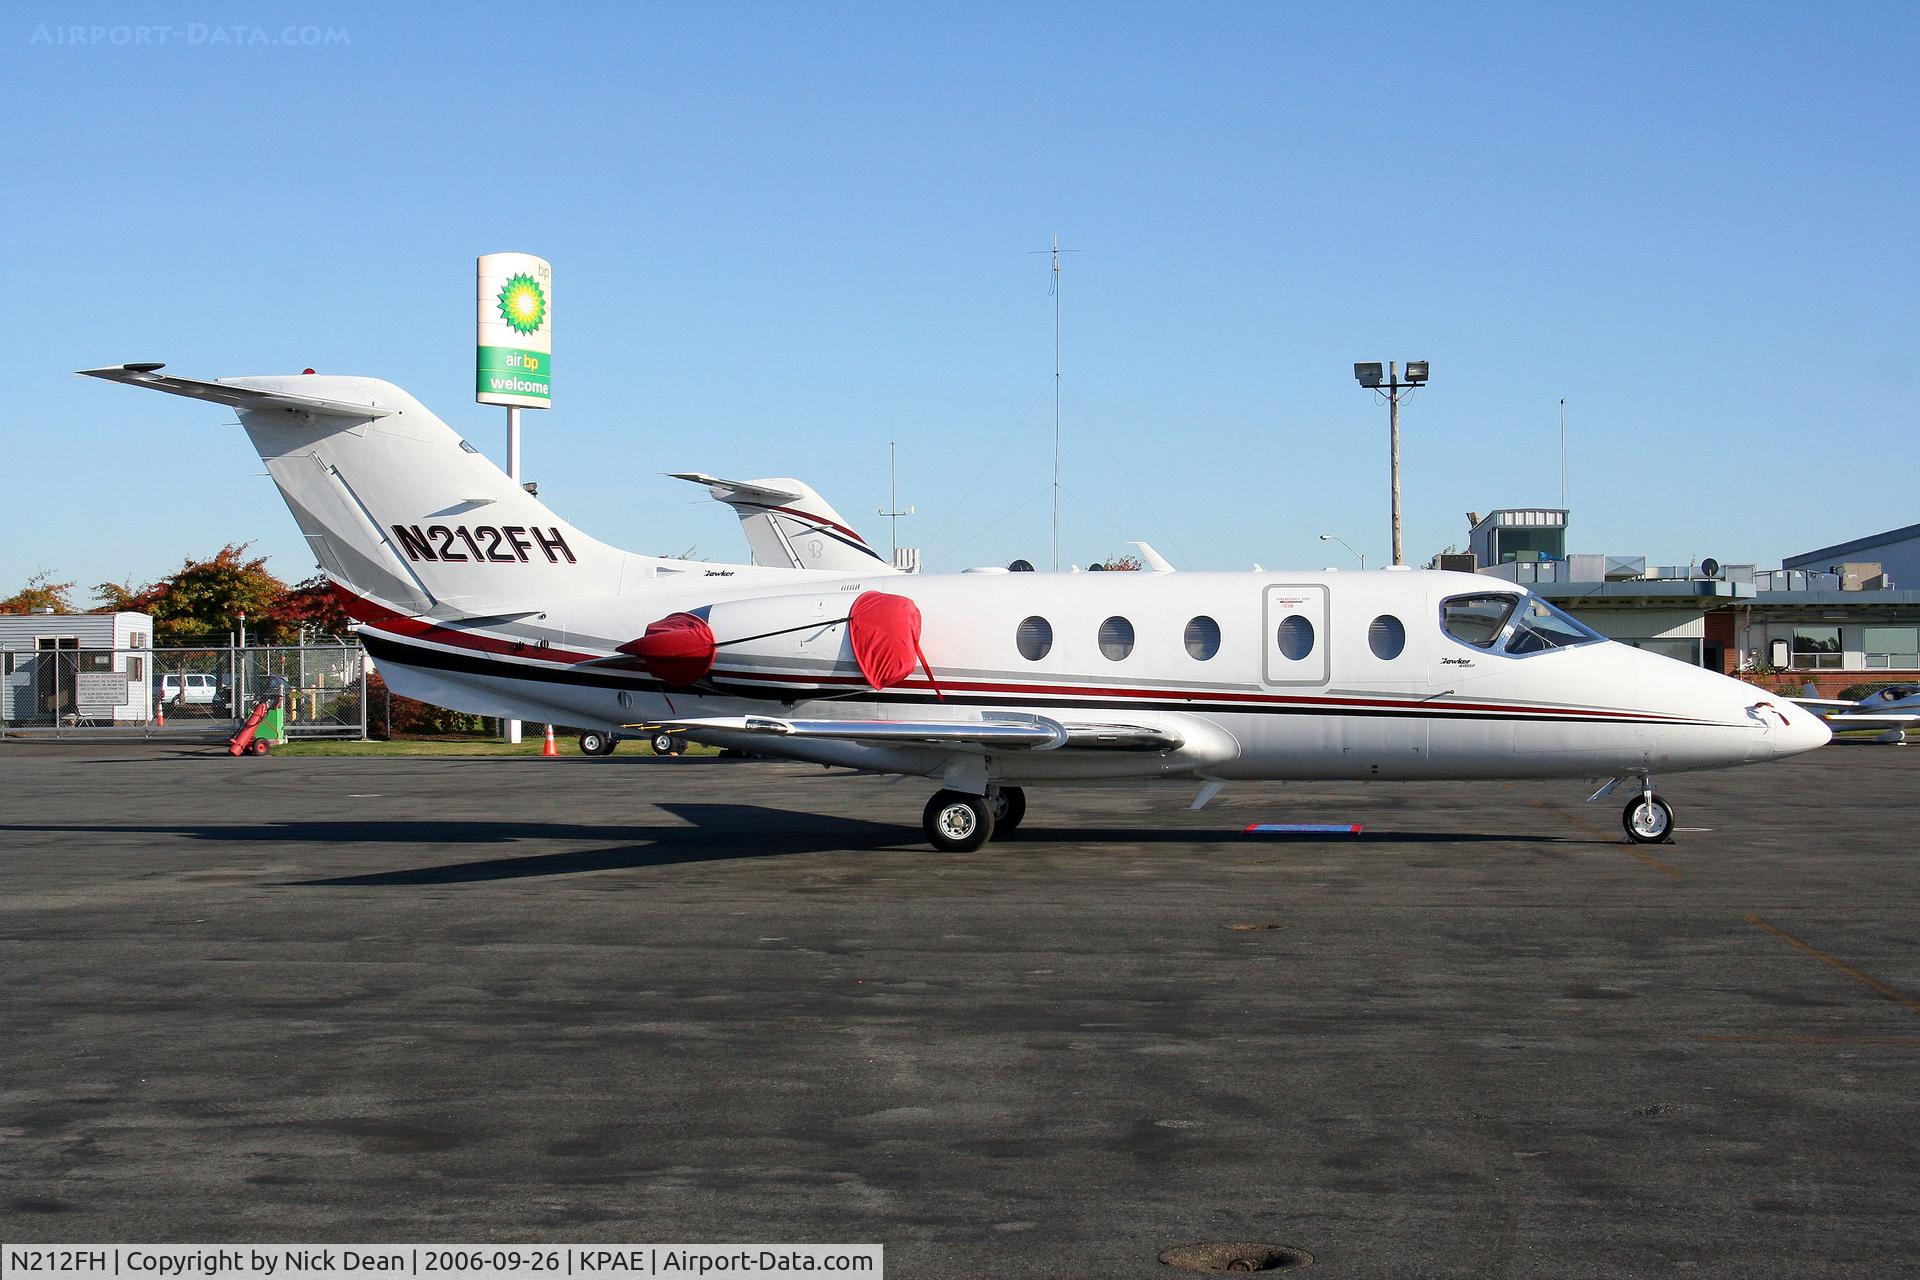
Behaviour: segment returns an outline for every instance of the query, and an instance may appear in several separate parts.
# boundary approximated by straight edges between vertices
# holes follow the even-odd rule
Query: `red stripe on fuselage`
[[[472,631],[449,628],[398,612],[352,592],[335,583],[333,591],[342,608],[358,622],[388,634],[415,638],[492,654],[532,659],[566,665],[602,656],[551,647],[540,647],[534,642],[506,640]]]

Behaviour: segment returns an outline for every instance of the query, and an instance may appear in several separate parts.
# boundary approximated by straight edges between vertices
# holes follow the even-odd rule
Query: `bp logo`
[[[547,303],[543,292],[531,275],[517,274],[507,280],[497,298],[498,308],[506,324],[521,335],[529,335],[537,331],[546,319]]]

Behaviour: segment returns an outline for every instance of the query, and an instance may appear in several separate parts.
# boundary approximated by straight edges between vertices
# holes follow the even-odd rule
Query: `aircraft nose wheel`
[[[936,849],[948,852],[968,852],[978,849],[991,838],[995,827],[995,815],[987,797],[942,789],[929,800],[923,815],[923,825],[927,838]]]
[[[1623,815],[1623,824],[1628,838],[1635,843],[1651,844],[1669,842],[1673,828],[1673,812],[1671,806],[1656,794],[1646,792],[1634,796],[1626,805]]]

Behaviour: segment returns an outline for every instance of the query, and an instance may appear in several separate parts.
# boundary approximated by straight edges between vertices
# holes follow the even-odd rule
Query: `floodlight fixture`
[[[1403,376],[1399,361],[1354,363],[1354,374],[1359,385],[1383,395],[1389,406],[1392,565],[1404,565],[1402,534],[1399,463],[1399,403],[1404,394],[1425,385],[1429,377],[1429,361],[1407,361]]]

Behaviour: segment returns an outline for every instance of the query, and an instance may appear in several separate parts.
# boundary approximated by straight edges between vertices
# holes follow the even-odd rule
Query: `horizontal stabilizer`
[[[729,496],[735,496],[762,503],[779,504],[796,500],[802,496],[798,491],[769,487],[760,483],[731,481],[696,472],[692,473],[667,473],[670,478],[676,478],[707,486],[713,491],[715,497],[724,501]]]
[[[158,374],[161,364],[130,364],[77,371],[80,376],[89,376],[249,410],[281,409],[297,413],[364,420],[389,416],[394,410],[374,406],[280,392],[272,392],[245,387],[234,382],[212,382]]]

